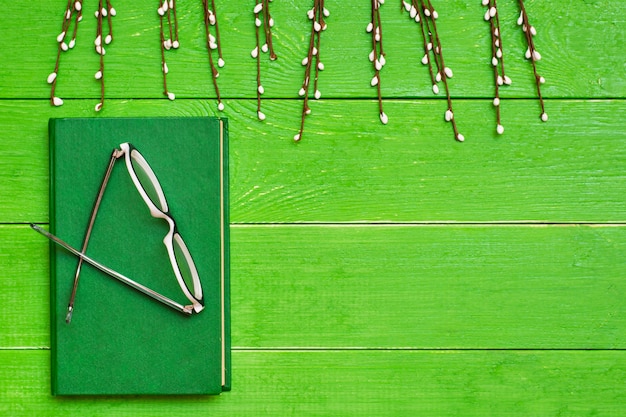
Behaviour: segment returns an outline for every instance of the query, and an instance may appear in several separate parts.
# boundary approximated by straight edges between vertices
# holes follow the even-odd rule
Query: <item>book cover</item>
[[[202,284],[204,308],[200,313],[187,316],[143,294],[83,262],[71,322],[66,324],[66,313],[79,258],[51,243],[51,382],[53,395],[120,395],[217,394],[230,388],[229,267],[228,206],[228,140],[226,120],[206,117],[187,118],[81,118],[51,119],[49,123],[50,153],[50,231],[75,248],[81,249],[93,206],[114,148],[125,142],[131,143],[149,163],[163,189],[171,215],[193,258]],[[176,279],[163,240],[170,228],[166,220],[153,217],[132,181],[122,156],[115,162],[89,239],[86,255],[133,280],[182,304],[189,304]]]

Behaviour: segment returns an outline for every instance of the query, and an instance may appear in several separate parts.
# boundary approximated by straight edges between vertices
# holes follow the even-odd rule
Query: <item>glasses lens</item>
[[[174,234],[173,243],[174,253],[180,272],[187,288],[199,302],[202,298],[202,289],[201,289],[197,271],[192,258],[180,234]]]
[[[148,197],[157,208],[164,212],[168,212],[168,209],[164,194],[156,176],[150,167],[147,162],[139,152],[133,149],[131,153],[131,161],[133,169],[143,189]]]

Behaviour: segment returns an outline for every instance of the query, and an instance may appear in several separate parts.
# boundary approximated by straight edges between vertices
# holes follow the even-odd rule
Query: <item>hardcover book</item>
[[[230,389],[228,158],[227,120],[197,116],[193,118],[87,118],[51,119],[49,123],[50,153],[50,231],[78,250],[82,249],[92,210],[113,150],[129,142],[149,164],[167,200],[168,215],[175,219],[177,230],[193,259],[202,288],[204,309],[197,313],[186,315],[169,307],[83,262],[76,291],[71,321],[67,324],[66,317],[79,257],[51,242],[51,385],[53,395],[124,395],[217,394]],[[175,274],[164,240],[171,228],[167,220],[153,216],[130,175],[123,157],[115,160],[84,252],[86,256],[160,294],[182,304],[188,303]]]

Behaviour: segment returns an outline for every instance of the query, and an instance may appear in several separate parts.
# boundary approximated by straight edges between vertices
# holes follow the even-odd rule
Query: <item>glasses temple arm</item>
[[[81,252],[85,253],[87,249],[90,237],[103,195],[107,185],[115,162],[123,154],[119,149],[114,149],[106,171],[103,178],[100,188],[93,206],[88,226],[84,238]],[[84,257],[79,257],[74,279],[72,290],[70,297],[66,318],[66,323],[70,323],[72,318],[74,303]]]
[[[35,224],[30,224],[31,228],[45,236],[52,241],[101,271],[133,288],[142,293],[178,311],[187,315],[191,315],[193,311],[193,305],[185,306],[160,294],[129,278],[103,265],[87,256],[83,253],[74,248],[56,236],[48,232]]]

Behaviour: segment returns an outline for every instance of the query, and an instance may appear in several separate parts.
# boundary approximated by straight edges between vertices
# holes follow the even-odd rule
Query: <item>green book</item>
[[[163,190],[171,216],[193,259],[202,286],[204,310],[187,316],[85,263],[82,264],[71,322],[65,321],[79,258],[51,241],[51,385],[53,395],[124,395],[217,394],[230,389],[228,163],[227,120],[194,116],[190,118],[86,118],[51,119],[49,123],[50,153],[50,231],[76,249],[81,250],[94,204],[113,151],[123,143],[131,143],[148,162]],[[115,161],[84,253],[97,262],[181,304],[190,304],[176,278],[164,240],[170,229],[168,221],[153,216],[130,176],[122,156]]]

